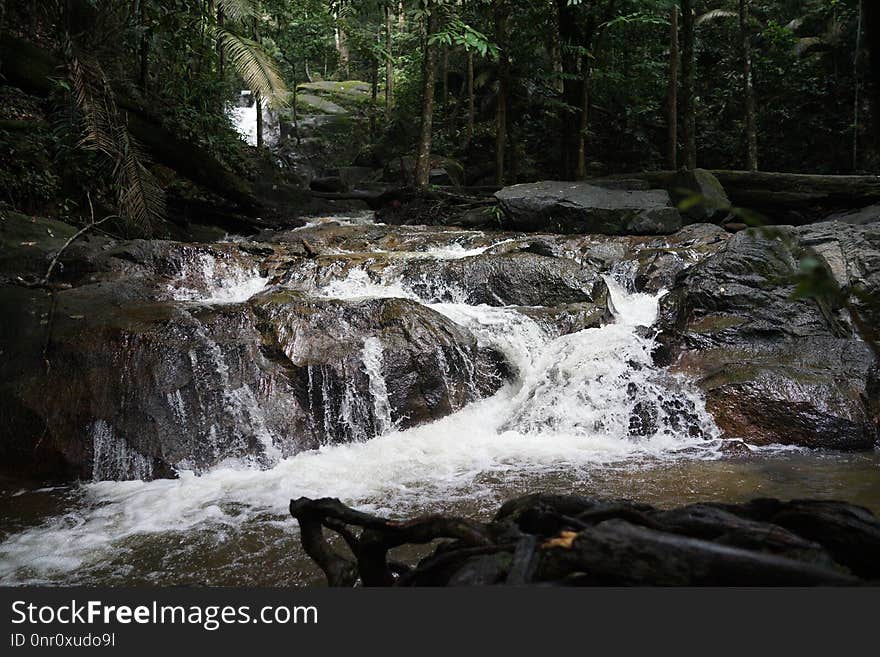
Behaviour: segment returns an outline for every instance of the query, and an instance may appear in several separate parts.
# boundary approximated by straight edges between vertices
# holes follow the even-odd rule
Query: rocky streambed
[[[880,228],[826,223],[785,230],[786,240],[698,224],[661,236],[558,235],[373,224],[367,217],[318,218],[299,228],[210,244],[115,240],[99,236],[76,242],[65,254],[54,291],[26,286],[70,231],[61,224],[35,221],[4,228],[2,270],[18,272],[2,285],[4,377],[0,415],[8,432],[0,448],[9,479],[3,497],[10,520],[0,547],[0,580],[7,582],[302,583],[315,574],[302,554],[281,557],[292,543],[285,505],[290,498],[336,496],[365,509],[396,514],[452,509],[479,516],[507,495],[539,489],[607,492],[670,505],[712,495],[714,468],[733,468],[737,500],[759,492],[784,496],[836,496],[877,504],[877,365],[846,309],[794,297],[794,275],[804,257],[821,258],[840,286],[860,285],[876,292]],[[795,486],[783,472],[772,464],[800,458],[802,478]],[[286,563],[294,574],[272,575],[249,561]],[[53,490],[22,485],[21,476],[62,483]],[[210,568],[198,563],[212,553]],[[874,322],[870,307],[859,313]]]

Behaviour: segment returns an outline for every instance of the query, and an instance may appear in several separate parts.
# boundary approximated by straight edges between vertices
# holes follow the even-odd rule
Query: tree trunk
[[[474,137],[476,116],[475,95],[474,64],[474,55],[472,50],[467,50],[467,85],[468,107],[467,129],[466,133],[468,143],[470,143]]]
[[[256,128],[257,132],[256,137],[256,144],[258,148],[262,148],[264,144],[262,104],[261,96],[258,92],[255,96],[256,122]]]
[[[291,100],[292,119],[295,138],[297,145],[301,145],[301,138],[299,126],[299,119],[297,105],[298,83],[295,65],[293,68],[294,73],[292,81]]]
[[[564,90],[563,81],[563,76],[562,45],[560,39],[560,30],[558,24],[558,14],[554,18],[553,34],[551,36],[550,55],[553,67],[553,86],[556,91],[561,94]]]
[[[742,45],[743,71],[743,91],[744,95],[747,156],[747,170],[756,171],[758,167],[757,136],[755,98],[752,74],[752,59],[750,37],[748,0],[739,0],[739,16]]]
[[[682,93],[683,97],[684,131],[684,163],[687,168],[692,169],[696,168],[697,157],[696,142],[695,74],[695,45],[694,12],[692,0],[681,0],[682,22],[682,60],[681,64],[683,81]]]
[[[498,186],[503,186],[505,178],[505,154],[507,138],[507,122],[510,86],[509,17],[510,9],[506,0],[496,0],[494,9],[496,34],[496,42],[500,50],[498,68],[499,88],[496,113],[496,146],[495,181]]]
[[[257,132],[256,139],[256,144],[258,148],[262,148],[264,144],[263,127],[262,101],[260,93],[255,93],[256,123]],[[259,34],[257,18],[254,16],[253,23],[253,38],[256,43],[260,44],[260,34]]]
[[[670,18],[671,24],[670,41],[669,78],[667,98],[667,169],[672,170],[677,170],[678,128],[678,85],[679,63],[678,12],[677,7],[673,6]]]
[[[863,0],[861,6],[869,56],[868,78],[870,82],[868,88],[871,93],[871,107],[873,115],[873,125],[872,136],[875,148],[880,149],[880,3]]]
[[[863,28],[864,8],[864,0],[859,3],[856,38],[855,51],[853,62],[854,80],[853,132],[852,153],[852,166],[853,172],[858,171],[859,153],[860,106],[861,100],[860,96],[861,90],[860,70]]]
[[[5,8],[6,0],[0,0],[0,42],[2,42],[5,31]],[[2,58],[0,58],[0,73],[2,73]]]
[[[581,88],[582,97],[577,137],[577,148],[575,180],[583,180],[587,177],[586,160],[586,147],[589,128],[591,68],[589,57],[585,55],[582,59],[581,66],[581,75],[582,79]]]
[[[371,104],[369,116],[369,123],[370,139],[371,143],[375,140],[376,130],[376,124],[378,105],[379,67],[378,49],[372,58],[371,67]],[[382,32],[381,28],[377,28],[376,40],[377,44],[381,43],[382,36]]]
[[[336,12],[335,39],[335,43],[338,56],[338,68],[344,78],[349,78],[349,69],[350,55],[347,40],[347,36],[341,23],[341,8]]]
[[[449,75],[449,47],[445,45],[442,47],[441,70],[441,90],[442,98],[441,103],[444,108],[446,107],[448,101],[449,89],[448,83]]]
[[[422,105],[420,134],[415,169],[415,187],[421,191],[428,187],[431,167],[431,152],[436,79],[437,75],[437,46],[429,40],[436,31],[439,23],[436,9],[427,18],[427,26],[424,44],[422,87]]]
[[[558,16],[559,38],[562,50],[563,86],[562,98],[564,105],[560,119],[561,126],[560,135],[560,177],[569,181],[577,176],[578,142],[578,130],[581,125],[581,114],[583,110],[583,81],[579,73],[580,58],[577,53],[579,48],[584,47],[584,36],[578,20],[576,6],[570,5],[568,0],[556,0]]]
[[[386,123],[390,121],[393,95],[394,77],[394,62],[391,56],[392,46],[392,17],[390,4],[385,6],[385,48],[386,54],[385,87],[385,117]]]

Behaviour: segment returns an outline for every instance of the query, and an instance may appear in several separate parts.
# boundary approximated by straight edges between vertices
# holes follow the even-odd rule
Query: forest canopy
[[[135,230],[148,231],[162,219],[169,182],[157,162],[202,185],[222,177],[221,192],[246,205],[260,161],[281,162],[264,136],[263,111],[258,112],[257,155],[250,151],[232,129],[230,107],[245,89],[259,106],[298,129],[298,115],[309,111],[310,86],[330,81],[360,83],[366,97],[358,114],[363,120],[357,162],[383,166],[395,158],[414,157],[413,171],[401,170],[407,184],[425,189],[437,157],[461,163],[469,185],[501,185],[541,179],[579,179],[612,173],[694,167],[816,173],[856,173],[877,170],[877,152],[871,134],[871,3],[854,0],[542,0],[534,3],[499,0],[57,0],[38,3],[0,1],[0,74],[5,80],[2,125],[5,152],[1,153],[4,202],[29,211],[48,204],[85,211],[82,180],[95,181],[90,197],[117,208]],[[146,121],[199,151],[168,153]],[[36,117],[39,131],[15,136],[15,128]],[[45,166],[35,168],[15,155],[32,151]],[[212,171],[198,153],[210,154]]]

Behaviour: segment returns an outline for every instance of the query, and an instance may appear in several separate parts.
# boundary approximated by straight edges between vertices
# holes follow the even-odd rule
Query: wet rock
[[[717,253],[683,273],[671,292],[662,301],[659,321],[662,349],[657,358],[695,377],[706,395],[708,409],[727,436],[758,444],[778,443],[844,449],[870,449],[878,440],[878,425],[870,407],[869,385],[876,363],[870,349],[858,336],[842,310],[823,301],[794,298],[798,260],[810,240],[826,254],[848,251],[846,263],[873,263],[878,254],[871,241],[860,242],[852,232],[860,229],[838,224],[840,234],[781,228],[779,240],[751,231],[737,234]],[[849,267],[858,277],[859,267]],[[870,276],[859,280],[874,281]]]
[[[552,307],[525,306],[515,309],[520,313],[532,319],[544,328],[552,335],[562,336],[567,335],[591,328],[598,328],[613,321],[613,314],[606,295],[606,302],[601,304],[601,299],[597,299],[595,303],[582,303],[568,304]]]
[[[583,267],[570,260],[543,256],[523,252],[497,255],[486,254],[454,260],[414,260],[401,264],[401,277],[418,296],[426,300],[496,306],[553,306],[575,303],[603,304],[607,290],[598,269]]]
[[[752,454],[752,449],[744,441],[734,439],[732,440],[724,440],[721,445],[720,450],[727,458],[737,458],[744,459],[751,458]]]
[[[1,311],[13,318],[0,332],[0,350],[3,354],[0,415],[12,433],[0,445],[3,465],[17,476],[38,475],[60,478],[141,479],[169,476],[180,467],[200,472],[231,458],[265,467],[286,456],[327,443],[366,440],[395,427],[406,428],[442,417],[499,388],[507,368],[499,355],[479,348],[472,334],[422,305],[400,299],[353,301],[307,300],[293,293],[262,294],[244,303],[205,305],[150,300],[152,291],[139,279],[85,285],[56,293],[55,311],[46,291],[10,286],[0,288]]]
[[[821,544],[836,563],[862,578],[876,580],[880,575],[880,565],[874,557],[880,547],[880,523],[875,515],[866,508],[840,501],[824,500],[794,500],[789,502],[761,498],[742,505],[716,505],[741,517],[781,527],[807,540]]]
[[[318,192],[337,193],[345,192],[349,190],[349,187],[341,177],[337,176],[328,176],[330,177],[313,178],[309,184],[311,189]]]
[[[849,301],[871,327],[880,327],[880,224],[874,223],[861,226],[852,226],[838,222],[824,222],[798,228],[796,234],[801,247],[817,258],[825,265],[839,287],[848,294]]]
[[[864,225],[880,221],[880,204],[875,204],[861,209],[835,213],[824,219],[829,222],[839,222],[857,225]]]
[[[728,239],[728,235],[719,227],[709,224],[692,224],[677,232],[659,244],[654,243],[646,245],[637,251],[638,268],[635,273],[634,285],[637,290],[656,293],[664,289],[671,289],[680,274],[719,250]]]
[[[511,230],[542,231],[561,233],[596,233],[614,235],[639,234],[667,234],[675,232],[682,226],[680,214],[671,204],[668,193],[662,190],[636,191],[607,189],[584,183],[546,181],[537,183],[517,185],[503,189],[495,194],[505,215],[503,226]]]
[[[365,440],[394,428],[404,429],[438,419],[500,389],[506,369],[500,354],[480,349],[471,333],[434,311],[407,299],[367,299],[350,301],[308,298],[286,292],[258,296],[253,302],[256,313],[270,326],[276,352],[287,370],[300,405],[308,411],[311,432],[325,442],[347,442]]]
[[[710,171],[703,169],[682,169],[675,174],[670,182],[672,198],[677,205],[684,202],[688,207],[682,213],[687,223],[719,223],[730,215],[731,203],[721,183]]]

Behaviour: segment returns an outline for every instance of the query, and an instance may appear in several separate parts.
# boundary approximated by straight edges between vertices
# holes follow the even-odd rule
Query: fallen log
[[[723,187],[734,207],[749,209],[762,214],[772,223],[804,223],[821,220],[835,211],[861,208],[880,202],[880,176],[808,174],[727,170],[710,170]],[[659,171],[609,176],[600,180],[633,181],[644,181],[651,187],[675,192],[676,171]]]
[[[607,501],[575,496],[531,495],[505,503],[491,522],[485,523],[449,516],[428,516],[407,521],[393,521],[352,509],[335,499],[313,500],[306,498],[291,501],[290,512],[299,522],[303,548],[324,572],[330,586],[401,586],[524,585],[531,584],[613,586],[853,586],[880,578],[880,566],[874,557],[880,548],[880,520],[866,509],[839,502],[758,500],[744,505],[695,504],[668,511],[626,501]],[[441,543],[415,566],[388,562],[388,551],[402,545],[422,545],[442,539]],[[341,536],[351,554],[346,556],[333,548],[323,532],[325,528]]]

